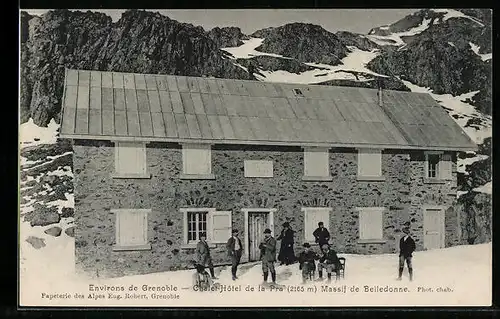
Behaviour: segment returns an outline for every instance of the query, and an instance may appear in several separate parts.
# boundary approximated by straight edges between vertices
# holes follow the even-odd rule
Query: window
[[[373,149],[359,149],[358,152],[358,179],[377,179],[382,177],[382,157],[381,150]]]
[[[316,180],[331,180],[330,174],[329,159],[329,152],[327,148],[304,148],[304,175],[305,179]]]
[[[244,163],[244,176],[247,177],[273,177],[273,161],[265,160],[245,160]]]
[[[305,208],[301,208],[304,213],[304,235],[305,241],[310,242],[315,242],[315,237],[314,239],[313,233],[318,227],[318,222],[323,222],[325,228],[330,231],[329,227],[330,213],[332,209],[327,207],[309,207]]]
[[[383,240],[383,215],[384,207],[361,207],[356,209],[359,211],[359,237],[360,241],[379,241]]]
[[[211,167],[211,145],[203,144],[184,144],[182,147],[183,169],[182,177],[187,178],[200,178],[202,179],[213,178]]]
[[[116,234],[115,239],[116,243],[113,250],[117,251],[130,250],[146,250],[151,249],[151,245],[148,242],[148,218],[147,216],[151,209],[115,209],[111,210],[116,216],[116,222],[115,226],[116,230]]]
[[[205,239],[210,243],[225,243],[231,235],[232,223],[231,211],[216,211],[215,208],[182,208],[181,211],[184,216],[184,245],[193,246],[199,241],[201,233],[206,233],[207,238]]]
[[[445,154],[442,152],[427,152],[426,154],[425,173],[425,177],[429,179],[442,180],[448,180],[452,178],[452,160],[450,154]]]
[[[293,90],[295,94],[295,95],[302,96],[303,96],[303,94],[301,90],[297,88],[293,89]]]
[[[146,143],[126,142],[117,142],[115,145],[115,173],[114,177],[119,178],[149,178],[150,176],[147,172],[146,149]]]

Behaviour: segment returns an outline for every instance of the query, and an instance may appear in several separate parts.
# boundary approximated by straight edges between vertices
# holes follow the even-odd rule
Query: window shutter
[[[383,239],[383,230],[382,217],[383,210],[378,208],[375,209],[371,208],[361,208],[359,211],[359,239]]]
[[[145,144],[141,143],[119,142],[121,143],[117,143],[116,150],[117,154],[115,168],[116,166],[116,173],[123,174],[146,174],[146,151]]]
[[[321,177],[326,177],[330,176],[329,167],[329,152],[327,148],[306,148],[304,151],[304,176]]]
[[[358,175],[361,176],[377,177],[382,176],[382,158],[380,150],[368,149],[363,149],[358,151]]]
[[[211,145],[191,144],[183,145],[183,170],[184,174],[199,175],[206,175],[211,174]]]
[[[452,164],[451,155],[449,154],[443,154],[441,157],[441,162],[440,160],[439,168],[440,178],[443,179],[448,180],[452,179]]]
[[[147,242],[147,212],[144,210],[124,210],[122,211],[117,211],[116,219],[117,235],[116,241],[118,246],[130,246],[145,245]]]
[[[208,241],[215,243],[224,243],[231,237],[232,227],[232,216],[231,211],[215,211],[210,214],[209,223],[208,227],[210,229]]]

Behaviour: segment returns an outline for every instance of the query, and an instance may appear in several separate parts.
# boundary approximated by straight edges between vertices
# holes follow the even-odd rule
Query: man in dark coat
[[[328,230],[324,227],[324,223],[323,222],[319,222],[318,224],[318,228],[313,232],[313,236],[315,237],[315,242],[318,243],[318,244],[320,248],[324,246],[323,245],[327,244],[327,246],[330,239],[330,234]]]
[[[288,265],[292,264],[295,260],[294,249],[293,247],[294,243],[294,231],[290,227],[289,223],[285,222],[283,225],[283,228],[280,235],[278,236],[277,240],[281,240],[281,244],[280,251],[278,257],[278,261],[279,259],[281,265],[285,264]]]
[[[216,279],[214,272],[214,269],[211,256],[210,253],[210,249],[207,242],[206,241],[206,235],[207,234],[204,233],[200,234],[200,239],[198,243],[197,242],[196,251],[195,249],[197,260],[197,264],[209,268],[210,274],[212,278],[212,279]]]
[[[302,270],[302,273],[303,283],[306,283],[311,273],[313,273],[316,269],[316,267],[315,260],[319,259],[319,258],[316,253],[312,250],[309,243],[304,243],[303,248],[304,246],[304,251],[300,253],[299,258],[299,270]]]
[[[259,244],[259,249],[261,249],[261,253],[262,267],[264,279],[264,283],[267,283],[268,275],[269,271],[271,273],[272,281],[276,285],[276,274],[274,264],[276,260],[276,241],[271,235],[271,230],[267,228],[264,232],[264,237],[263,241]]]
[[[229,238],[226,246],[228,253],[229,257],[231,258],[232,266],[231,270],[232,272],[232,279],[235,280],[239,278],[236,276],[237,270],[238,265],[239,265],[242,254],[243,247],[241,241],[238,236],[239,233],[237,229],[232,230],[232,236]]]
[[[318,268],[318,272],[319,276],[318,280],[323,280],[323,269],[326,269],[327,273],[328,281],[329,283],[331,280],[331,276],[332,272],[336,272],[340,271],[340,261],[335,250],[331,249],[328,244],[324,244],[321,248],[322,248],[322,255],[319,260]]]
[[[406,262],[408,269],[410,282],[413,278],[412,258],[412,254],[416,248],[415,242],[412,238],[409,233],[410,231],[408,227],[404,227],[403,230],[404,236],[400,239],[400,243],[399,245],[400,249],[399,260],[399,269],[398,280],[402,280],[402,275],[404,268],[404,263]]]

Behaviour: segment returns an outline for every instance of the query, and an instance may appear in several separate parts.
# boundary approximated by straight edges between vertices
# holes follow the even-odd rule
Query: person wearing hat
[[[206,235],[205,233],[201,233],[199,242],[197,244],[195,252],[196,252],[196,259],[198,264],[209,268],[210,274],[212,278],[212,279],[216,279],[214,272],[214,269],[211,256],[210,253],[210,249],[207,242],[206,241]]]
[[[285,222],[282,226],[283,226],[281,233],[277,238],[277,240],[281,240],[280,253],[279,251],[278,259],[281,265],[285,264],[288,265],[292,264],[295,260],[294,247],[294,231],[290,227],[289,223]]]
[[[400,240],[400,244],[399,245],[400,249],[399,258],[399,267],[398,280],[402,280],[402,275],[404,268],[404,263],[406,262],[408,269],[410,282],[413,280],[412,255],[416,248],[415,242],[410,235],[410,231],[409,227],[404,227],[402,231],[404,234]]]
[[[333,271],[338,272],[341,266],[340,261],[335,250],[331,249],[328,244],[325,244],[321,247],[323,255],[320,257],[318,267],[318,274],[319,276],[318,280],[323,280],[323,269],[326,269],[328,280],[329,283],[331,280],[331,275]]]
[[[233,229],[232,231],[232,235],[228,240],[226,247],[228,252],[228,254],[231,259],[232,267],[231,266],[232,275],[232,279],[235,280],[239,278],[236,276],[237,270],[237,268],[240,262],[242,254],[243,247],[241,241],[238,236],[239,233],[237,229]]]
[[[316,269],[316,267],[315,260],[319,259],[319,258],[316,253],[312,250],[310,244],[308,243],[303,243],[304,251],[300,253],[299,258],[299,270],[302,270],[302,277],[304,285],[306,283],[308,278],[313,274]]]
[[[261,249],[261,253],[262,267],[264,279],[264,283],[267,283],[268,276],[269,272],[271,273],[272,281],[276,285],[276,274],[274,266],[274,262],[276,261],[276,240],[272,237],[270,228],[266,228],[264,232],[264,237],[263,241],[259,244],[259,249]]]
[[[319,245],[320,249],[323,245],[328,244],[328,243],[330,239],[330,234],[328,230],[324,227],[324,223],[319,221],[318,226],[318,227],[313,233],[314,239],[315,237],[315,242]]]

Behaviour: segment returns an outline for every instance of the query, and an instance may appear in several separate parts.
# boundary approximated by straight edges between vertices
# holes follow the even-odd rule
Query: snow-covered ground
[[[348,47],[351,52],[341,60],[341,64],[335,66],[311,62],[303,64],[317,68],[297,74],[282,70],[274,71],[258,70],[263,75],[255,74],[256,78],[262,81],[271,82],[310,84],[323,82],[331,80],[345,80],[370,81],[371,79],[359,74],[357,78],[352,72],[360,73],[364,73],[369,75],[386,77],[370,70],[365,66],[381,53],[378,50],[366,51],[361,50],[355,47]],[[287,59],[291,58],[275,54],[266,53],[257,51],[256,48],[261,45],[264,39],[260,38],[252,38],[248,40],[243,40],[244,44],[238,47],[223,48],[222,50],[231,53],[234,59],[239,58],[246,59],[262,55],[270,56]],[[246,68],[235,62],[234,64],[246,70]]]
[[[30,117],[28,122],[21,124],[19,130],[19,141],[22,147],[38,145],[43,144],[51,144],[56,143],[58,132],[60,125],[56,123],[54,119],[51,120],[47,127],[41,127],[36,125]]]
[[[192,289],[192,270],[158,273],[109,279],[92,279],[80,277],[74,274],[73,251],[72,240],[65,240],[56,240],[49,242],[43,250],[37,251],[29,246],[22,247],[24,262],[21,280],[21,305],[53,306],[57,305],[76,306],[86,305],[95,306],[159,306],[166,307],[193,306],[366,306],[374,305],[383,306],[405,305],[418,306],[445,305],[489,305],[491,301],[492,262],[492,247],[490,243],[471,246],[460,246],[437,250],[416,252],[413,259],[414,269],[414,282],[408,280],[406,270],[402,281],[396,281],[398,258],[396,254],[371,255],[356,255],[340,254],[346,258],[346,269],[345,278],[329,284],[325,282],[312,282],[301,286],[301,275],[297,264],[277,267],[278,284],[283,291],[266,287],[266,291],[259,291],[259,286],[262,282],[261,265],[257,263],[240,265],[239,280],[233,282],[230,277],[230,268],[224,267],[216,269],[219,278],[217,282],[222,286],[235,287],[241,291],[223,291],[199,292]],[[90,290],[89,285],[115,287],[124,287],[125,291],[112,294],[122,296],[122,299],[113,299],[106,291],[103,298],[98,300],[89,299]],[[144,294],[147,299],[125,299],[131,285],[137,286],[136,294]],[[60,294],[69,293],[72,298],[51,300],[42,297],[42,293],[48,294]],[[155,293],[167,299],[153,299],[153,291],[143,291],[144,286],[168,290]],[[406,292],[384,292],[385,287],[409,290]],[[345,292],[331,292],[322,291],[324,286],[341,290],[345,288]],[[370,289],[380,288],[383,292],[373,292],[365,291],[365,285]],[[77,292],[85,295],[84,299],[73,298]],[[432,292],[423,292],[423,289],[432,289]],[[358,288],[358,292],[350,290]]]
[[[491,181],[487,183],[486,184],[481,186],[474,189],[474,191],[488,194],[492,195],[492,183]]]
[[[486,61],[492,59],[492,53],[482,54],[479,53],[480,47],[477,45],[471,42],[469,42],[469,44],[473,52],[477,55],[483,60],[481,61]]]

